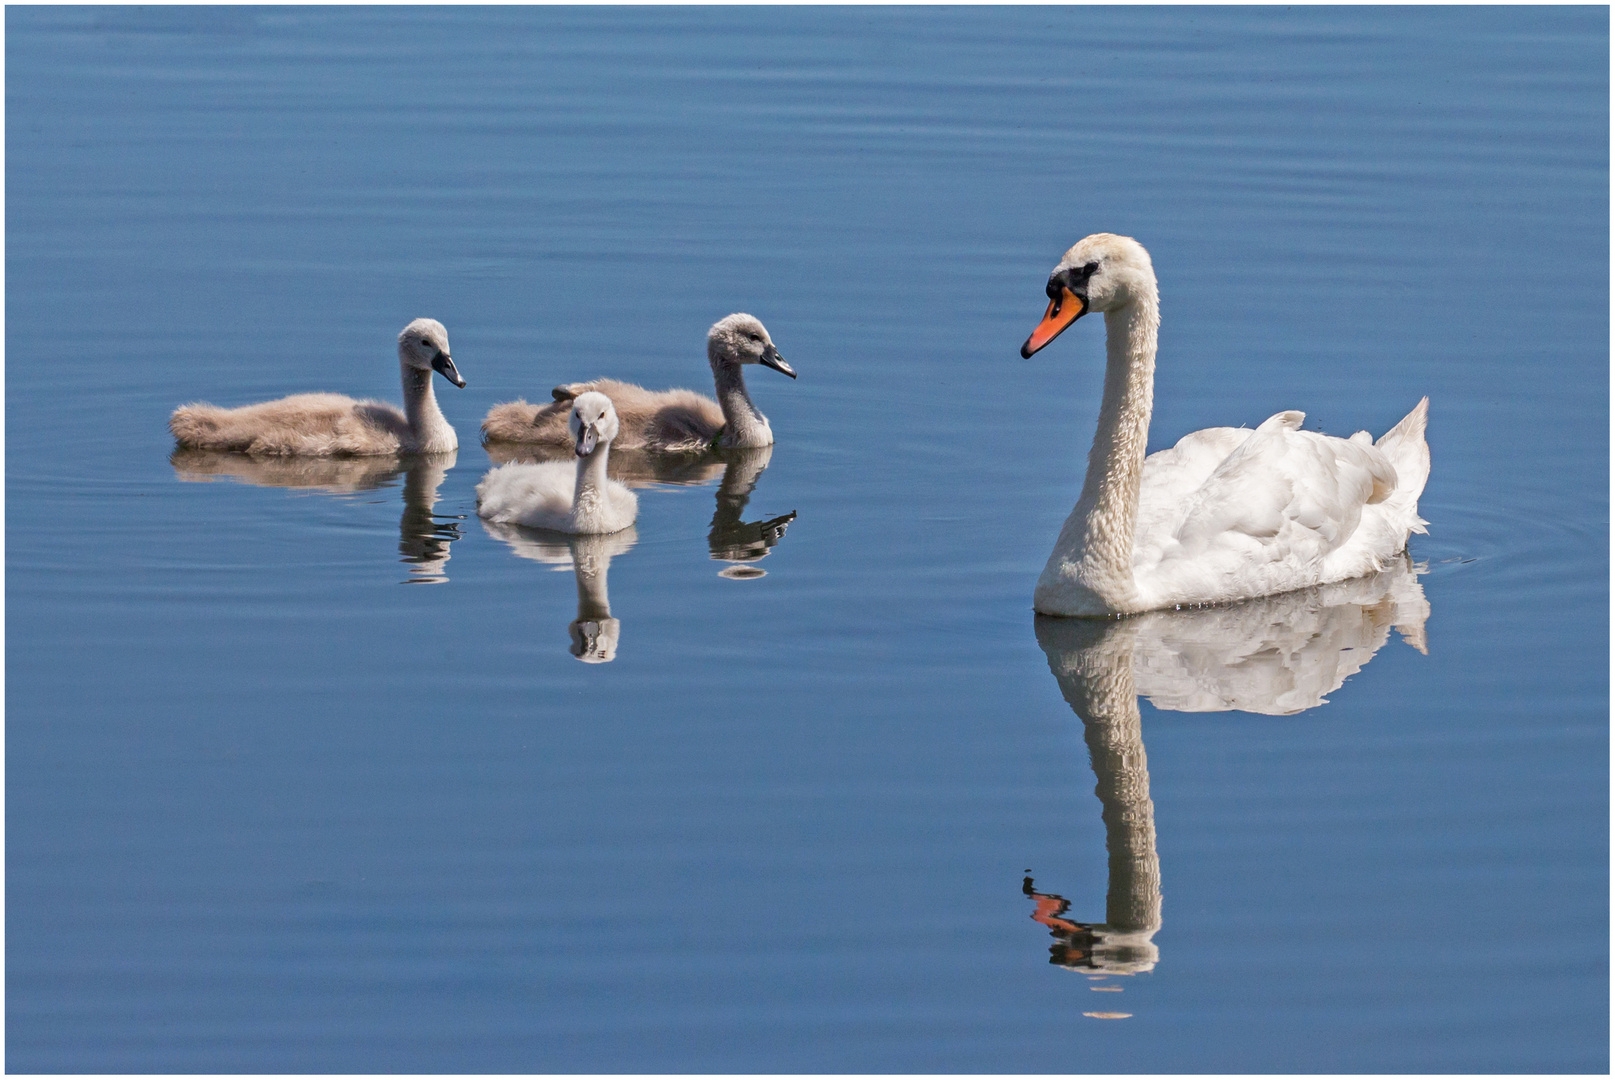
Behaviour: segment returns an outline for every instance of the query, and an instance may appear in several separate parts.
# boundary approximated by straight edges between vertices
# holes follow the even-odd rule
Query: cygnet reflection
[[[733,449],[720,452],[725,463],[725,470],[717,492],[715,512],[708,535],[711,559],[730,563],[718,576],[733,579],[746,579],[764,576],[766,571],[752,564],[765,557],[784,536],[787,525],[797,517],[795,512],[761,521],[745,522],[741,515],[771,457],[773,446],[765,446],[752,449]]]
[[[1035,632],[1065,699],[1083,723],[1106,833],[1109,873],[1104,923],[1082,923],[1063,918],[1070,904],[1058,894],[1037,891],[1031,875],[1023,880],[1023,892],[1037,904],[1032,918],[1051,930],[1050,962],[1068,969],[1103,975],[1128,975],[1153,969],[1160,956],[1152,938],[1161,926],[1161,878],[1138,696],[1145,696],[1158,709],[1188,712],[1236,710],[1286,716],[1320,705],[1385,644],[1393,627],[1419,652],[1426,652],[1425,624],[1430,610],[1411,561],[1404,555],[1389,569],[1372,576],[1232,605],[1195,610],[1153,612],[1116,620],[1035,618]]]
[[[483,525],[489,535],[506,543],[517,556],[552,565],[558,570],[574,569],[578,598],[577,617],[569,625],[571,655],[586,663],[606,663],[615,659],[620,635],[620,622],[612,616],[609,603],[607,575],[612,558],[628,551],[637,541],[637,532],[631,527],[610,534],[574,535],[533,529],[483,520]]]
[[[239,452],[178,447],[169,458],[179,480],[189,482],[211,482],[223,478],[257,486],[313,491],[333,495],[346,495],[383,488],[402,475],[404,508],[400,521],[399,552],[410,573],[405,583],[440,583],[448,580],[445,568],[450,556],[450,545],[460,538],[460,516],[440,517],[433,513],[441,483],[457,462],[457,450],[432,454],[341,457],[254,456]]]

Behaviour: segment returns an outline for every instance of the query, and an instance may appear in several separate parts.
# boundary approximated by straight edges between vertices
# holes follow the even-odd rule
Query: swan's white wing
[[[571,508],[576,468],[557,462],[505,464],[490,471],[477,486],[479,516],[494,522],[553,528],[564,525]]]
[[[1138,530],[1134,565],[1141,592],[1170,594],[1188,601],[1262,595],[1317,583],[1319,562],[1352,538],[1367,504],[1382,500],[1396,488],[1396,473],[1385,454],[1366,439],[1341,439],[1299,430],[1304,414],[1286,411],[1268,419],[1246,438],[1180,503],[1177,515],[1157,513],[1149,533]]]
[[[1252,435],[1252,428],[1216,427],[1188,433],[1172,447],[1149,455],[1144,461],[1140,484],[1138,514],[1135,535],[1141,538],[1169,533],[1182,516],[1187,501],[1231,454]]]

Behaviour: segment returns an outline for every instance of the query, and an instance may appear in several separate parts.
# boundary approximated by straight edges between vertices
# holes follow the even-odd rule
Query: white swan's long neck
[[[405,414],[416,445],[406,448],[415,452],[429,453],[449,451],[458,449],[457,435],[440,410],[434,394],[432,370],[416,367],[400,359]]]
[[[744,380],[741,365],[725,361],[713,361],[712,366],[717,399],[725,419],[725,427],[721,440],[725,447],[758,447],[771,445],[773,440],[770,426],[766,418],[751,401]]]
[[[1140,479],[1146,450],[1153,395],[1153,384],[1159,315],[1155,296],[1148,297],[1106,314],[1106,370],[1101,408],[1079,506],[1087,505],[1085,547],[1103,566],[1125,573],[1130,579]]]
[[[1151,413],[1159,312],[1158,300],[1153,288],[1122,307],[1106,312],[1106,369],[1101,409],[1081,496],[1067,522],[1038,586],[1037,609],[1050,614],[1093,615],[1138,610],[1138,596],[1132,567],[1139,492]]]
[[[575,523],[592,524],[604,510],[607,479],[607,462],[609,451],[609,443],[600,443],[592,453],[579,459],[574,492],[572,516]]]

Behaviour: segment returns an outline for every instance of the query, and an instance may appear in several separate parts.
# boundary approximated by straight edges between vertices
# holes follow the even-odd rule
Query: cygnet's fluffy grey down
[[[457,450],[457,435],[438,407],[430,378],[434,369],[458,387],[465,387],[451,356],[446,330],[437,320],[421,318],[406,326],[397,340],[405,409],[383,402],[327,393],[307,393],[238,408],[222,408],[205,403],[186,404],[173,412],[168,423],[180,447],[235,451],[264,456],[365,456],[404,453],[433,453]]]
[[[490,471],[477,486],[478,514],[489,521],[576,534],[614,533],[631,525],[637,516],[637,496],[622,483],[607,478],[607,462],[610,445],[619,432],[619,421],[610,398],[599,392],[584,392],[572,403],[569,412],[569,428],[577,460],[576,469],[560,462],[506,464]]]
[[[556,401],[542,406],[519,400],[494,406],[481,424],[486,441],[561,445],[569,442],[568,419],[571,401],[584,392],[601,392],[612,399],[621,425],[617,448],[688,452],[719,448],[769,446],[774,440],[767,418],[751,403],[741,371],[746,364],[762,364],[795,379],[796,373],[779,354],[762,323],[749,314],[735,313],[719,321],[709,331],[707,349],[718,400],[683,389],[651,391],[634,384],[607,379],[558,386],[551,392]]]

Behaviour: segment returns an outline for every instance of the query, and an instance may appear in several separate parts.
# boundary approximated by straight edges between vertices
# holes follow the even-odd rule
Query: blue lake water
[[[10,1071],[1608,1071],[1609,13],[1603,9],[107,9],[6,10],[7,1061]],[[1164,316],[1151,444],[1300,407],[1324,431],[1385,430],[1428,393],[1433,466],[1409,563],[1341,592],[1099,626],[1033,619],[1031,588],[1077,492],[1099,402],[1103,323],[1086,319],[1029,362],[1015,352],[1043,311],[1045,277],[1068,245],[1096,230],[1139,237],[1160,274]],[[778,437],[772,453],[639,470],[641,515],[631,535],[580,543],[483,527],[473,489],[493,461],[475,435],[489,405],[595,375],[705,389],[705,329],[731,310],[759,315],[801,379],[755,369],[750,390]],[[436,387],[462,444],[452,459],[304,464],[173,453],[165,418],[183,400],[233,405],[314,388],[397,400],[396,332],[420,315],[443,320],[467,388]]]

